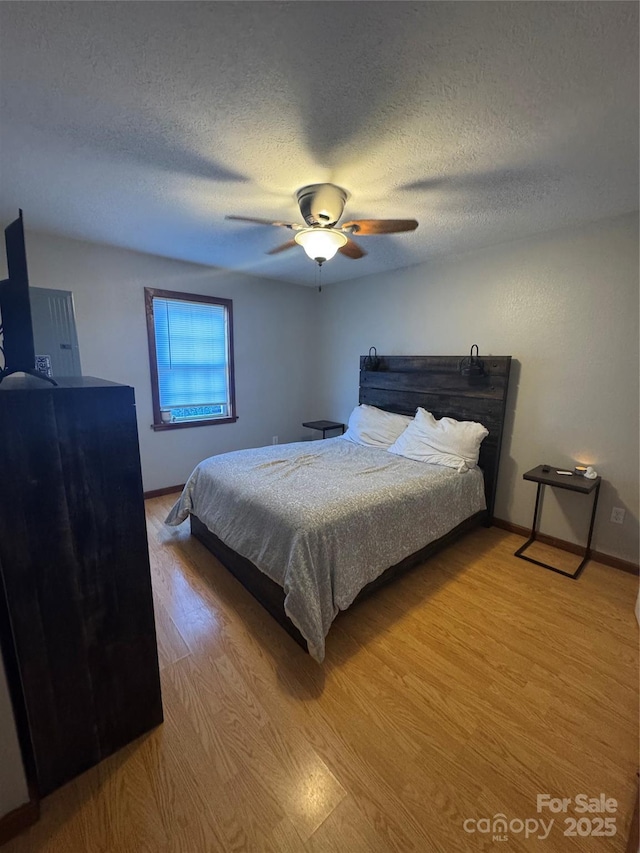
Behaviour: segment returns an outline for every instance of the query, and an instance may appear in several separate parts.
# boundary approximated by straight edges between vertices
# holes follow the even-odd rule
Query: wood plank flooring
[[[323,667],[311,660],[188,532],[188,525],[167,529],[161,523],[175,496],[149,499],[147,512],[166,723],[44,800],[40,822],[4,848],[2,853],[225,853],[231,851],[272,851],[276,853],[430,853],[485,850],[624,851],[636,788],[638,727],[636,577],[590,562],[578,583],[512,557],[522,538],[498,529],[479,529],[405,577],[340,615],[330,633]],[[547,793],[554,797],[605,796],[618,800],[615,837],[564,836],[566,817],[584,818],[570,807],[566,814],[536,813],[536,795]],[[514,822],[506,843],[492,840],[492,833],[465,832],[464,823],[499,814]],[[527,838],[519,822],[555,818],[547,839]]]

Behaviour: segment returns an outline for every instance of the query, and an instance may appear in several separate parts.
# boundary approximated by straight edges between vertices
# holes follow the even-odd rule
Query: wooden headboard
[[[460,368],[463,356],[379,356],[379,364],[376,370],[370,370],[370,358],[360,356],[360,379],[359,402],[398,413],[413,415],[419,405],[428,410],[438,419],[446,416],[461,420],[471,420],[481,422],[490,432],[481,444],[479,466],[483,469],[489,522],[493,515],[511,361],[511,356],[482,356],[486,375],[481,377],[469,377],[461,375]]]

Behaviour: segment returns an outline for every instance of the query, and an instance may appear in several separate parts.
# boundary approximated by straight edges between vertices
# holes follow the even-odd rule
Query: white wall
[[[593,544],[596,550],[638,562],[638,216],[634,214],[544,235],[406,269],[324,287],[322,297],[320,402],[326,417],[345,420],[358,398],[358,357],[375,344],[379,354],[466,354],[475,342],[483,353],[514,356],[507,421],[497,495],[496,516],[526,526],[530,526],[536,487],[522,480],[522,473],[540,463],[570,467],[576,460],[593,464],[604,478]],[[567,540],[585,543],[591,498],[547,488],[541,530]],[[608,522],[613,505],[627,509],[622,527]]]
[[[144,482],[146,491],[184,482],[195,464],[212,453],[270,443],[273,434],[287,442],[310,436],[300,425],[303,420],[324,417],[344,421],[357,401],[358,357],[372,345],[387,354],[464,354],[477,341],[482,353],[511,354],[514,360],[495,515],[525,526],[530,525],[535,488],[522,480],[522,472],[541,462],[567,466],[578,460],[594,464],[604,478],[593,546],[598,550],[637,561],[638,535],[638,217],[634,214],[539,236],[399,271],[312,289],[33,232],[26,235],[31,284],[74,291],[83,372],[135,386]],[[143,296],[144,285],[233,298],[238,423],[163,432],[151,432],[152,409]],[[583,543],[588,519],[588,498],[547,490],[542,530],[562,538]],[[622,527],[608,522],[612,505],[627,509]]]
[[[0,817],[4,816],[29,800],[26,781],[15,726],[12,707],[10,701],[3,662],[0,654]]]
[[[146,491],[184,483],[194,466],[207,456],[236,449],[270,444],[276,434],[281,442],[300,440],[310,435],[301,425],[302,421],[320,416],[309,381],[309,365],[317,345],[317,305],[320,295],[316,290],[109,247],[29,231],[26,237],[30,285],[73,291],[82,370],[85,374],[131,385],[135,388],[144,486]],[[236,399],[239,420],[235,423],[156,432],[149,429],[153,419],[143,288],[148,287],[212,295],[233,299]]]

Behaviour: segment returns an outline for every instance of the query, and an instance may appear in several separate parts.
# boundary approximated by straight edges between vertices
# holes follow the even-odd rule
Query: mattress
[[[486,506],[482,472],[478,468],[462,473],[449,468],[414,461],[338,438],[265,447],[222,454],[202,461],[193,472],[165,522],[177,526],[193,513],[230,548],[242,555],[283,588],[285,612],[307,641],[309,652],[318,662],[324,660],[325,638],[338,611],[347,609],[361,590],[388,568],[437,539]]]

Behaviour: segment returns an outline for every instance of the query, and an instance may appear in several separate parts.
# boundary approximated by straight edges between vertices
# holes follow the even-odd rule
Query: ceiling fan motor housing
[[[347,198],[347,192],[338,186],[328,183],[305,186],[297,191],[297,198],[301,213],[307,225],[332,227],[336,224],[342,215]]]

